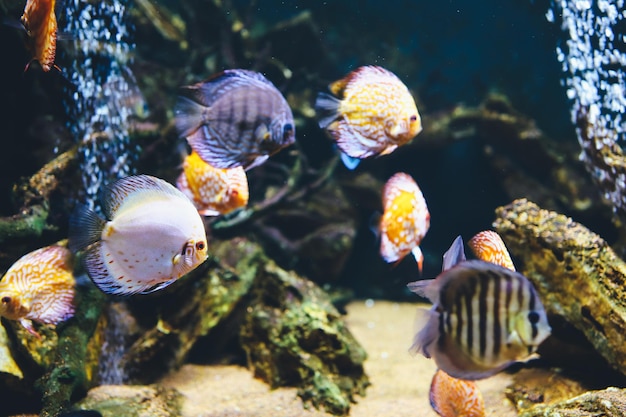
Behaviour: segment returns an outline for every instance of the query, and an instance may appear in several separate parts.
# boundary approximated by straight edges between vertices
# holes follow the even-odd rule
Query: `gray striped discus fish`
[[[250,70],[234,69],[221,72],[203,82],[191,86],[183,87],[184,96],[180,96],[175,108],[175,121],[179,134],[187,139],[193,150],[207,163],[217,168],[223,169],[241,166],[247,169],[260,165],[272,155],[295,142],[295,126],[291,110],[286,100],[274,85],[261,74]]]
[[[499,372],[514,362],[526,359],[536,350],[538,345],[550,335],[551,330],[542,304],[534,288],[528,279],[521,274],[491,263],[479,260],[461,261],[443,271],[436,279],[419,281],[408,284],[410,290],[433,301],[433,307],[421,317],[420,330],[415,337],[412,349],[428,358],[433,357],[438,367],[453,377],[471,380],[486,378]]]

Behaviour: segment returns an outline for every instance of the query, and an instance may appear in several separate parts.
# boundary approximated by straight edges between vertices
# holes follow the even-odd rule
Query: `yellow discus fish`
[[[243,167],[224,169],[216,168],[204,162],[196,152],[193,152],[185,158],[182,172],[177,181],[177,188],[191,200],[202,216],[213,216],[228,213],[236,209],[247,205],[249,197],[248,183],[246,173]]]
[[[361,159],[377,155],[383,155],[391,153],[399,146],[406,144],[422,130],[421,119],[414,100],[408,89],[395,74],[379,66],[363,66],[349,73],[346,77],[331,84],[329,89],[336,97],[321,92],[318,96],[315,105],[320,127],[326,129],[337,143],[341,151],[350,157]]]
[[[430,223],[430,215],[422,192],[411,176],[404,173],[396,173],[386,183],[383,190],[383,205],[384,211],[379,225],[381,238],[380,253],[386,262],[396,262],[404,258],[408,253],[412,252],[421,272],[423,260],[423,255],[419,247],[421,241],[429,229]]]
[[[54,62],[56,53],[57,29],[57,21],[55,13],[55,6],[56,0],[27,0],[25,8],[21,20],[30,40],[30,46],[34,55],[31,61],[26,65],[27,70],[31,62],[35,60],[39,62],[45,73],[55,66]]]
[[[469,240],[468,244],[478,259],[496,264],[509,269],[515,272],[515,268],[505,244],[499,234],[494,231],[487,230],[480,232]]]
[[[60,246],[48,246],[26,254],[10,267],[0,282],[0,315],[11,320],[17,320],[32,334],[39,337],[38,333],[34,330],[32,320],[41,323],[55,325],[71,317],[74,313],[75,280],[72,271],[73,270],[71,253],[67,248]]]

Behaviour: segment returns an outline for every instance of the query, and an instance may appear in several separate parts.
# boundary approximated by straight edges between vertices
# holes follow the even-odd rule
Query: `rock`
[[[346,327],[340,315],[330,302],[327,295],[315,284],[277,267],[272,261],[268,261],[256,278],[252,291],[253,298],[241,334],[241,342],[247,354],[249,365],[257,376],[269,383],[271,387],[286,386],[298,386],[301,399],[306,403],[310,403],[334,415],[347,415],[356,395],[363,395],[369,380],[363,369],[366,353]]]
[[[22,371],[13,358],[10,348],[9,341],[6,331],[3,326],[0,326],[0,373],[9,375],[18,379],[19,380],[23,379],[24,375]]]
[[[513,383],[505,389],[505,395],[513,404],[519,412],[524,411],[538,405],[550,404],[568,399],[581,394],[588,390],[580,383],[573,380],[559,372],[555,371],[540,369],[524,369],[517,373],[514,377]]]
[[[89,390],[87,397],[75,405],[76,410],[97,410],[105,417],[173,417],[181,415],[182,397],[180,393],[174,389],[161,387],[157,385],[147,386],[103,385]]]
[[[626,389],[620,389],[611,387],[604,390],[587,392],[579,396],[563,401],[552,404],[537,406],[530,409],[519,414],[520,417],[593,417],[597,416],[610,417],[621,417],[626,415]]]
[[[193,346],[200,337],[206,336],[219,324],[226,320],[240,304],[266,259],[260,246],[245,239],[237,238],[231,240],[211,243],[212,259],[179,282],[153,296],[142,299],[137,298],[128,303],[128,309],[135,317],[139,328],[134,330],[135,336],[124,353],[118,366],[129,382],[137,383],[151,383],[171,370],[181,366]]]
[[[542,209],[528,200],[522,199],[496,210],[497,216],[494,226],[515,258],[519,259],[517,266],[533,283],[549,315],[560,316],[584,334],[594,348],[611,366],[622,374],[626,374],[626,276],[626,265],[603,239],[582,225],[563,215]]]

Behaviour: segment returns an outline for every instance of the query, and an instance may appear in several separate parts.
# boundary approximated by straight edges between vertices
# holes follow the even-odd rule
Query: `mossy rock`
[[[363,366],[367,354],[349,331],[340,315],[330,301],[327,294],[312,282],[279,268],[272,261],[268,261],[261,274],[257,275],[252,292],[252,301],[241,334],[242,345],[246,351],[249,365],[257,376],[268,382],[272,387],[287,386],[298,386],[299,394],[303,401],[336,415],[346,415],[356,395],[363,395],[369,382]]]

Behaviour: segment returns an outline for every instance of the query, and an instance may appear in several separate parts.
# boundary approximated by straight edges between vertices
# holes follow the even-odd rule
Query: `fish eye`
[[[5,296],[3,297],[2,297],[1,301],[3,304],[7,304],[11,301],[11,297]]]
[[[413,122],[417,121],[417,115],[411,115],[410,117],[410,121]]]
[[[532,325],[538,323],[539,319],[540,318],[538,313],[534,311],[532,311],[528,313],[528,319]]]
[[[201,242],[197,242],[195,246],[198,251],[204,250],[205,246],[204,242],[200,241]]]
[[[293,125],[289,123],[288,123],[283,126],[283,136],[287,136],[291,134],[293,130]]]

